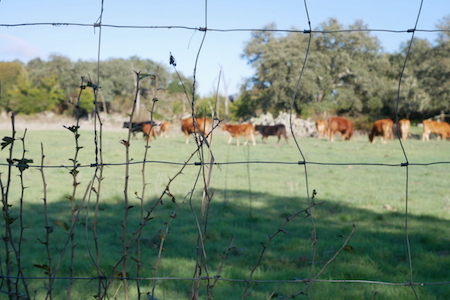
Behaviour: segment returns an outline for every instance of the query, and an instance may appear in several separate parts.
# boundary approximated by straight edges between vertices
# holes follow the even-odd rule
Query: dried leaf
[[[355,251],[353,247],[349,245],[344,245],[344,246],[343,250],[349,253],[354,253],[354,251]]]
[[[56,221],[54,222],[53,223],[53,224],[58,226],[65,230],[67,233],[69,229],[69,226],[65,223],[61,221]]]
[[[42,265],[34,264],[34,267],[43,269],[47,271],[51,270],[50,269],[48,265]]]
[[[17,219],[17,217],[13,218],[8,215],[4,215],[4,219],[7,224],[10,225]]]

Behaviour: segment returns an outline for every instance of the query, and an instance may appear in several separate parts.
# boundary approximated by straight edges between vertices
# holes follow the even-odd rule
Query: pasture
[[[332,299],[416,299],[415,292],[419,299],[447,299],[450,292],[450,225],[450,190],[448,186],[449,163],[421,165],[436,162],[450,162],[450,141],[421,142],[418,138],[419,128],[413,128],[413,138],[403,142],[409,166],[399,166],[407,161],[398,140],[389,140],[385,146],[377,139],[375,144],[369,144],[367,136],[357,136],[348,142],[322,140],[315,138],[296,138],[301,152],[291,136],[288,144],[272,136],[263,145],[260,135],[256,135],[257,146],[227,145],[228,134],[218,130],[214,133],[210,154],[205,147],[199,153],[193,140],[188,144],[176,124],[168,138],[157,137],[146,149],[144,139],[130,140],[129,182],[126,181],[126,148],[121,141],[127,139],[127,130],[107,131],[96,137],[91,130],[81,128],[77,146],[72,132],[66,129],[49,131],[28,129],[24,139],[25,153],[20,140],[15,141],[13,157],[33,160],[20,178],[19,168],[13,168],[8,198],[10,214],[18,219],[10,224],[15,238],[21,235],[20,260],[30,293],[37,299],[43,299],[49,282],[45,272],[51,255],[53,270],[61,263],[53,288],[54,299],[65,298],[70,285],[70,296],[75,299],[91,299],[105,282],[109,283],[107,294],[110,299],[124,299],[124,286],[128,285],[129,299],[137,299],[136,281],[144,300],[150,292],[159,300],[188,299],[192,289],[198,288],[200,299],[232,299],[283,299],[303,291],[297,298]],[[208,192],[212,195],[200,230],[204,181],[200,164],[202,156],[207,163],[214,157],[214,164],[205,166],[205,174],[212,172]],[[9,146],[1,151],[1,180],[4,193],[8,174],[7,158]],[[126,273],[121,273],[124,234],[126,240],[134,240],[127,248],[128,262]],[[104,165],[101,175],[95,170],[96,146],[100,151]],[[405,286],[411,279],[406,235],[410,243],[412,262],[412,281],[424,285]],[[212,280],[200,279],[198,287],[192,283],[198,261],[202,263],[202,273],[197,275]],[[141,278],[124,281],[105,278],[122,274]],[[63,225],[70,225],[74,212],[76,217],[72,236]],[[0,250],[4,277],[6,253],[3,245]],[[72,170],[74,161],[78,164],[75,189]],[[302,279],[317,278],[308,289]],[[313,198],[315,205],[309,210],[308,196],[317,193]],[[151,216],[141,228],[142,219],[150,210]],[[90,188],[88,184],[99,179],[101,184]],[[1,130],[1,136],[12,136],[9,130]],[[67,249],[63,247],[70,238],[74,241]],[[101,274],[105,279],[86,280]],[[44,179],[39,168],[42,158]],[[206,254],[197,256],[203,246]],[[46,215],[51,229],[46,230]],[[25,134],[18,129],[16,138]],[[50,231],[47,244],[42,242]],[[69,277],[72,258],[73,273]],[[146,164],[142,163],[147,150]]]

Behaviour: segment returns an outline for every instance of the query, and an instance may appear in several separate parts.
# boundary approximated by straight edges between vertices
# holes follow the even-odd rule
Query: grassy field
[[[212,196],[202,230],[206,255],[199,259],[199,232],[197,223],[201,216],[204,179],[198,176],[201,167],[192,163],[201,161],[194,142],[184,145],[184,138],[178,131],[167,138],[158,138],[150,144],[144,169],[145,142],[133,139],[129,148],[131,160],[129,182],[126,187],[125,146],[120,142],[127,137],[127,131],[103,132],[98,142],[105,165],[98,187],[99,173],[90,165],[96,162],[94,132],[80,129],[77,182],[75,192],[71,173],[76,152],[74,135],[68,130],[42,131],[29,130],[25,136],[25,158],[34,160],[23,174],[23,184],[17,168],[13,168],[8,198],[10,216],[19,218],[11,224],[12,234],[21,253],[20,260],[24,275],[35,278],[26,280],[30,295],[43,300],[49,283],[44,266],[50,265],[48,256],[52,257],[52,275],[68,278],[73,255],[73,277],[80,278],[70,283],[69,279],[57,279],[53,286],[53,299],[64,299],[69,288],[73,299],[92,299],[106,282],[108,299],[124,299],[124,285],[128,283],[129,299],[137,299],[136,281],[144,299],[148,291],[159,299],[189,299],[197,261],[201,261],[202,271],[199,277],[221,277],[210,289],[214,299],[282,299],[305,290],[298,298],[331,299],[416,299],[414,292],[419,299],[448,299],[450,284],[430,284],[438,282],[449,282],[450,252],[450,190],[447,182],[449,163],[424,165],[435,162],[450,162],[450,143],[443,141],[421,142],[418,138],[419,129],[415,128],[413,139],[403,142],[406,157],[398,141],[370,144],[365,136],[356,137],[352,142],[330,142],[313,138],[298,138],[299,149],[291,137],[288,145],[282,140],[278,146],[272,136],[265,145],[257,135],[257,146],[226,145],[228,137],[221,132],[213,136],[212,152],[215,164],[204,169],[212,174],[209,189]],[[141,266],[139,277],[181,278],[177,280],[86,280],[81,277],[120,276],[124,249],[122,240],[129,241],[126,276],[137,277],[136,264]],[[9,146],[1,151],[1,181],[5,196],[8,176],[7,159]],[[410,243],[412,262],[412,281],[425,285],[406,286],[402,284],[411,280],[406,235]],[[208,299],[207,280],[202,280],[198,289],[199,299]],[[6,274],[6,246],[0,248],[2,275]],[[287,281],[314,277],[324,269],[308,289],[305,283]],[[135,242],[133,234],[141,227],[143,215],[150,211],[150,216]],[[13,157],[19,159],[23,156],[21,141],[16,140]],[[72,236],[64,229],[77,212]],[[45,201],[43,181],[39,167],[42,157],[44,151]],[[157,202],[171,178],[169,189],[175,201],[167,193],[162,196],[162,206]],[[313,200],[317,204],[306,212],[313,190],[317,193]],[[345,282],[341,280],[363,280],[398,284]],[[8,218],[4,217],[2,237],[6,236]],[[354,228],[354,232],[343,252],[339,251]],[[210,160],[210,154],[204,149],[205,162]],[[47,215],[51,229],[46,230],[45,219]],[[11,136],[10,132],[3,130],[1,136]],[[248,283],[252,269],[254,282]],[[188,160],[190,164],[177,175]],[[13,276],[19,273],[13,264]],[[87,188],[92,180],[95,189]],[[16,262],[16,256],[12,254],[10,260]],[[59,261],[62,266],[54,274]],[[399,166],[408,161],[409,167]],[[125,208],[125,197],[130,201]],[[313,230],[317,240],[312,240]],[[46,243],[46,232],[50,232]]]

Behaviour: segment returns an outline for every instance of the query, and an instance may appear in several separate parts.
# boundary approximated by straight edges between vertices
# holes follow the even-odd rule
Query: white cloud
[[[6,34],[0,34],[0,56],[9,60],[17,59],[26,61],[34,58],[40,56],[40,52],[37,47],[32,46],[25,41],[17,37]]]

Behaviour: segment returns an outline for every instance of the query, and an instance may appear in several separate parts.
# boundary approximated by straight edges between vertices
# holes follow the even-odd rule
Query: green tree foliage
[[[336,110],[346,112],[378,113],[383,106],[383,101],[389,101],[393,87],[392,83],[387,80],[385,73],[391,66],[386,56],[382,54],[380,44],[377,38],[369,35],[365,30],[368,27],[358,20],[347,29],[356,31],[339,32],[344,29],[335,19],[331,19],[323,24],[320,30],[337,32],[315,35],[312,59],[315,65],[320,64],[323,69],[324,84],[319,84],[320,91],[327,99],[328,105]]]
[[[60,103],[66,99],[63,89],[60,88],[60,83],[56,75],[49,75],[41,77],[35,83],[26,72],[23,72],[19,78],[17,83],[7,92],[7,97],[9,97],[8,109],[16,113],[29,114],[37,113],[45,111],[56,111]]]
[[[29,74],[30,79],[38,83],[40,78],[51,75],[57,76],[60,82],[60,85],[66,94],[73,92],[78,90],[79,85],[79,81],[80,76],[77,76],[74,71],[74,64],[69,58],[59,55],[50,55],[48,60],[44,62],[41,58],[36,58],[28,62],[27,67]]]
[[[128,113],[133,105],[136,83],[136,72],[151,74],[140,81],[140,98],[142,110],[145,114],[144,118],[149,118],[148,110],[156,97],[161,105],[156,106],[158,116],[166,116],[174,114],[180,114],[184,111],[190,111],[187,99],[191,96],[191,92],[193,80],[179,73],[171,73],[168,68],[151,60],[134,57],[127,59],[115,58],[100,62],[100,73],[98,73],[98,63],[94,61],[82,61],[72,62],[68,57],[57,55],[50,55],[47,60],[36,58],[30,61],[25,65],[19,62],[0,62],[0,76],[1,92],[0,104],[2,109],[25,113],[32,113],[44,110],[52,110],[60,113],[71,114],[75,113],[75,106],[70,104],[77,104],[81,82],[84,77],[84,85],[88,81],[99,86],[98,102],[102,104],[104,100],[111,112]],[[83,115],[93,111],[94,105],[94,97],[92,92],[87,89],[81,96],[79,105]]]
[[[25,69],[24,65],[18,61],[12,62],[0,62],[0,107],[9,107],[9,99],[6,95],[6,91],[12,88],[13,85],[17,83],[17,81],[21,74]]]
[[[450,34],[448,30],[450,29],[450,17],[445,17],[437,26],[438,28],[445,31],[441,32],[434,46],[425,40],[415,40],[411,46],[411,61],[407,66],[408,72],[412,74],[417,81],[417,92],[414,96],[420,100],[420,111],[424,112],[428,115],[432,115],[444,111],[450,111],[450,59],[449,55],[450,51]],[[404,44],[401,54],[404,56],[410,44]]]
[[[310,111],[311,107],[317,112],[326,111],[334,111],[354,113],[378,113],[383,107],[384,103],[392,99],[393,82],[385,75],[390,66],[389,58],[382,53],[380,44],[377,38],[370,35],[364,30],[368,28],[359,20],[348,28],[356,31],[345,31],[342,25],[335,19],[330,19],[317,29],[325,33],[313,33],[306,67],[297,96],[293,103],[296,112]],[[288,110],[291,106],[292,99],[299,75],[308,47],[308,41],[309,37],[301,32],[293,32],[283,35],[274,32],[275,27],[272,23],[266,27],[267,31],[254,32],[251,39],[245,47],[243,56],[255,68],[256,74],[245,88],[247,92],[252,90],[252,96],[241,100],[257,98],[258,108],[275,112],[279,110]]]
[[[409,41],[402,44],[399,52],[391,56],[390,59],[394,70],[400,70],[404,63],[406,55],[409,53],[408,60],[404,71],[401,88],[399,106],[400,112],[405,115],[420,115],[426,118],[439,114],[443,111],[449,112],[450,108],[450,58],[447,53],[450,53],[450,17],[446,17],[437,24],[438,29],[443,30],[434,44],[424,39],[415,39],[411,44]]]
[[[15,83],[16,83],[16,81],[23,70],[24,69],[24,65],[19,61],[16,61],[12,62],[0,62],[0,81],[2,85],[2,89],[8,88],[6,87]]]
[[[400,94],[397,93],[395,97],[399,96],[398,107],[400,115],[408,117],[418,113],[425,113],[430,107],[431,96],[426,90],[424,84],[427,80],[426,79],[427,66],[430,62],[430,60],[423,60],[431,55],[432,48],[429,41],[424,39],[415,39],[411,48],[406,66],[401,79],[401,85]],[[408,51],[409,43],[402,43],[400,52],[390,55],[390,59],[392,68],[388,72],[388,76],[399,83],[399,78],[405,61],[405,57]],[[396,101],[392,101],[391,105],[389,106],[390,110],[394,110],[397,103]]]
[[[240,119],[243,118],[245,119],[255,114],[255,109],[253,108],[258,107],[258,105],[256,99],[256,97],[253,97],[251,92],[245,92],[242,97],[236,100],[230,105],[229,109],[230,115],[230,119],[235,121]]]

